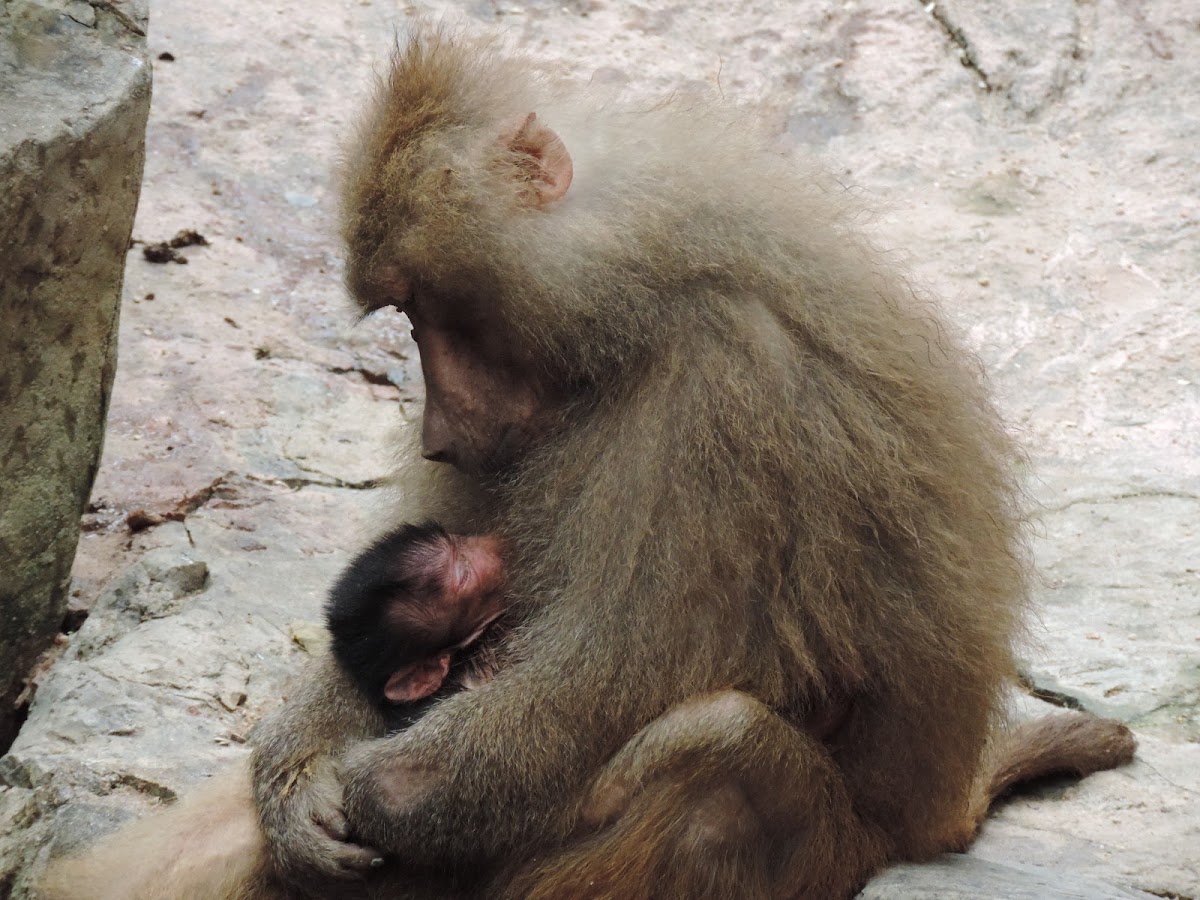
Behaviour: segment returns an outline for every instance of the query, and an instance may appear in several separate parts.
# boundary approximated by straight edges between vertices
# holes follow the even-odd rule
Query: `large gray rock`
[[[144,38],[145,3],[95,4],[49,0],[15,0],[0,7],[0,401],[0,687],[0,748],[11,741],[14,709],[26,672],[61,624],[83,511],[97,470],[116,359],[117,322],[125,259],[140,188],[151,79]]]

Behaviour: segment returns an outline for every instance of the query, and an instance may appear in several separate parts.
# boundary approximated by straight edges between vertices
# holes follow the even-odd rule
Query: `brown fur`
[[[402,735],[359,743],[379,730],[328,671],[263,729],[255,759],[256,797],[277,862],[308,885],[312,866],[330,868],[312,828],[313,799],[341,778],[346,813],[359,838],[394,856],[372,896],[836,898],[849,895],[887,861],[925,858],[969,840],[981,811],[981,784],[1007,785],[984,768],[1027,599],[1013,447],[958,336],[852,228],[844,201],[822,178],[768,154],[742,115],[713,109],[598,105],[578,91],[539,80],[489,46],[435,34],[415,38],[398,55],[347,168],[344,223],[350,288],[366,310],[401,301],[410,286],[448,317],[486,314],[537,383],[567,395],[552,411],[553,427],[493,476],[458,475],[415,457],[405,474],[406,519],[433,518],[449,529],[497,533],[513,548],[510,589],[524,621],[508,642],[513,661],[487,686],[447,699]],[[574,158],[573,182],[560,202],[530,203],[530,160],[500,138],[533,112]],[[1086,770],[1129,754],[1094,755],[1086,741],[1121,727],[1095,720],[1049,753],[1016,743],[999,771],[1024,776],[1045,765]],[[355,896],[354,882],[327,883],[324,896]]]
[[[544,839],[555,809],[636,729],[693,695],[732,686],[802,720],[832,696],[855,695],[855,713],[841,731],[833,754],[859,815],[876,827],[874,856],[911,858],[936,852],[938,836],[960,818],[990,732],[1024,607],[1025,585],[1012,446],[956,336],[850,228],[838,197],[771,157],[726,114],[704,110],[597,111],[531,84],[487,49],[438,37],[413,43],[398,60],[347,180],[348,282],[369,308],[380,265],[450,302],[486,301],[549,380],[577,385],[567,427],[521,461],[491,493],[487,523],[526,554],[513,569],[513,591],[532,610],[521,640],[526,660],[484,691],[446,703],[402,741],[418,759],[463,760],[450,816],[478,852],[511,851],[535,835],[524,821],[505,835],[491,824],[507,804],[522,805]],[[574,193],[550,210],[526,210],[503,189],[509,175],[493,135],[531,109],[576,153]],[[547,760],[512,747],[554,747]]]

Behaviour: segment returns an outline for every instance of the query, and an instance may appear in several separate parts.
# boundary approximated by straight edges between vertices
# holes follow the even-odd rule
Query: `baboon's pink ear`
[[[384,694],[387,700],[397,703],[410,703],[432,695],[440,689],[448,673],[450,657],[449,653],[442,653],[435,656],[402,666],[392,673],[385,685]]]
[[[521,122],[501,136],[501,144],[513,154],[523,183],[523,198],[531,207],[542,208],[564,197],[570,185],[573,174],[572,160],[564,143],[554,131],[538,122],[535,113],[529,113]]]

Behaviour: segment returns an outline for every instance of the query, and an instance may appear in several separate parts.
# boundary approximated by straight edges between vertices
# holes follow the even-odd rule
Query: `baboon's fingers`
[[[332,839],[341,842],[347,841],[350,834],[348,824],[343,813],[339,810],[330,810],[325,812],[315,811],[313,815],[314,820],[326,833]]]
[[[349,843],[342,843],[335,854],[337,863],[347,875],[358,876],[370,870],[383,866],[385,861],[382,855],[375,848]]]
[[[350,831],[349,824],[340,810],[331,810],[322,814],[314,812],[314,821],[334,843],[338,860],[338,864],[353,871],[382,867],[384,861],[381,853],[375,848],[350,841]]]

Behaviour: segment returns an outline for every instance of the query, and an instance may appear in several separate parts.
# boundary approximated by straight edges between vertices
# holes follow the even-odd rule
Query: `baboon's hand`
[[[286,878],[298,881],[313,875],[341,878],[361,877],[364,873],[383,864],[382,855],[374,849],[354,842],[343,810],[340,768],[332,757],[324,755],[304,761],[295,768],[280,770],[272,780],[269,790],[257,790],[260,819],[275,863]]]

